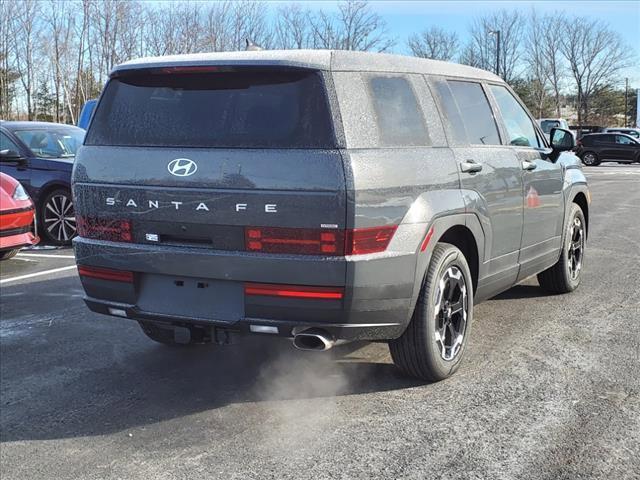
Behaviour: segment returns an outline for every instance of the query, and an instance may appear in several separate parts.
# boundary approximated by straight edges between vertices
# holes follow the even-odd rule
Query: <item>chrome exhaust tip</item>
[[[324,331],[319,329],[308,329],[294,335],[293,342],[294,347],[300,350],[307,351],[325,351],[330,349],[334,346],[335,341],[331,335]]]

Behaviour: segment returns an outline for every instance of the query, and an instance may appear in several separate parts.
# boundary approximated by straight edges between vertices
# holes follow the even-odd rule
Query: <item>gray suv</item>
[[[554,129],[551,145],[521,102],[498,76],[471,67],[401,56],[339,51],[260,51],[162,57],[131,61],[115,68],[102,94],[74,166],[73,185],[79,236],[74,240],[78,268],[90,310],[137,321],[149,338],[165,344],[228,343],[241,333],[290,337],[297,349],[326,350],[339,341],[364,340],[388,342],[393,360],[405,373],[431,381],[447,378],[458,368],[469,339],[474,305],[537,273],[541,287],[551,292],[570,292],[580,284],[589,217],[589,193],[579,160],[572,154],[573,136],[566,130]]]

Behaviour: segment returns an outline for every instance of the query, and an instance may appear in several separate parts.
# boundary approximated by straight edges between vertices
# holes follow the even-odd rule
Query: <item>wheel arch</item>
[[[442,242],[450,243],[460,249],[465,256],[471,272],[474,295],[477,290],[479,279],[483,276],[482,268],[484,260],[485,236],[478,217],[474,214],[467,213],[443,216],[436,218],[426,226],[425,236],[433,228],[432,236],[423,252],[418,248],[414,287],[410,309],[412,313],[416,304],[431,261],[431,257],[436,244]]]
[[[577,204],[582,210],[585,217],[586,230],[587,238],[589,234],[589,204],[586,193],[581,191],[576,193],[572,199],[572,203]]]

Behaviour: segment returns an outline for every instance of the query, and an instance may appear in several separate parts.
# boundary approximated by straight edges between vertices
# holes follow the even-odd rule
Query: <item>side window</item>
[[[449,87],[445,81],[437,80],[433,80],[432,84],[442,110],[442,115],[449,141],[453,145],[463,145],[468,143],[465,127],[461,116],[455,101],[452,95]]]
[[[467,134],[469,142],[473,144],[499,145],[501,143],[495,120],[488,101],[480,83],[461,81],[447,81],[450,88],[451,92],[460,112]]]
[[[629,145],[634,143],[631,139],[626,137],[622,135],[616,135],[616,143],[618,144]]]
[[[508,137],[507,140],[509,145],[525,147],[541,147],[532,121],[529,116],[519,103],[513,96],[505,86],[490,85],[490,89],[494,96],[499,107],[507,132]],[[554,122],[558,124],[549,129],[560,126],[559,122]]]
[[[12,150],[20,153],[20,149],[15,142],[10,139],[5,133],[1,132],[0,133],[0,150]]]
[[[368,82],[379,132],[381,146],[424,146],[430,144],[425,121],[410,83],[406,78],[398,76],[377,76],[369,78]]]
[[[615,143],[613,136],[614,135],[610,135],[606,134],[608,135],[597,135],[595,138],[595,142],[596,144]]]

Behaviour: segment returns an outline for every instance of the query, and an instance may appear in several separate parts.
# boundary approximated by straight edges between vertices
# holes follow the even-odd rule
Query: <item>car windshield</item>
[[[561,127],[561,123],[559,121],[555,120],[543,120],[541,123],[541,129],[542,129],[544,133],[549,134],[552,128],[559,128]]]
[[[81,146],[84,139],[84,131],[80,129],[70,129],[57,129],[53,130],[39,129],[33,129],[15,130],[13,133],[37,156],[47,158],[74,158],[77,150]]]

